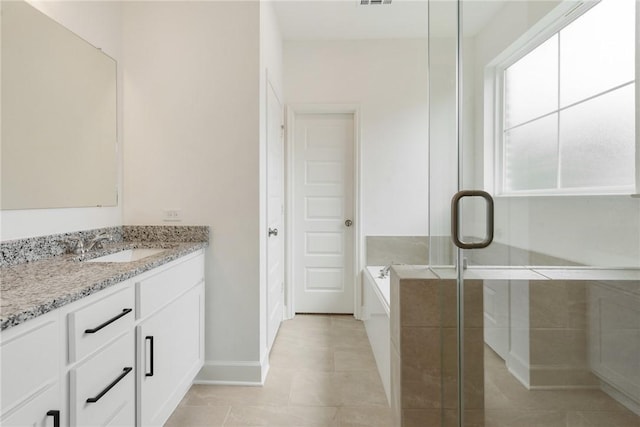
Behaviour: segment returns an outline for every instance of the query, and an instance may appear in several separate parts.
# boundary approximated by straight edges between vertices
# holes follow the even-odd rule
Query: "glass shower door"
[[[640,188],[640,152],[636,130],[638,91],[636,87],[637,13],[635,0],[569,1],[478,1],[430,1],[430,265],[441,274],[457,278],[458,310],[458,380],[456,416],[443,417],[443,425],[510,426],[640,426]],[[483,190],[494,196],[494,241],[485,249],[460,249],[451,242],[456,231],[463,242],[479,242],[487,237],[487,204],[478,197],[465,197],[456,208],[461,222],[451,227],[451,199],[458,190]]]

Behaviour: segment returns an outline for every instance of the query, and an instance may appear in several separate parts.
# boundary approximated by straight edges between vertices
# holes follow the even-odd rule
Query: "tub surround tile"
[[[23,239],[20,244],[16,241],[3,242],[3,250],[16,249],[20,252],[26,252],[7,256],[3,253],[3,258],[11,263],[0,268],[0,330],[14,326],[58,308],[174,260],[208,246],[208,240],[186,242],[141,240],[137,241],[123,241],[119,229],[103,229],[112,230],[115,242],[106,244],[104,249],[93,251],[85,256],[89,259],[130,248],[167,248],[159,253],[133,262],[117,263],[87,263],[80,260],[78,255],[71,254],[48,256],[60,249],[64,237],[72,234],[51,236],[43,238]],[[82,234],[88,236],[96,235],[96,229]],[[32,252],[24,249],[34,247],[38,249]],[[25,262],[16,263],[19,258]]]
[[[433,271],[423,267],[399,266],[392,269],[391,280],[391,341],[392,345],[391,388],[391,397],[395,426],[425,425],[425,419],[439,424],[448,417],[450,422],[455,423],[457,403],[457,372],[456,279],[442,279]],[[481,414],[484,407],[483,321],[482,280],[468,280],[465,289],[465,368],[464,397],[468,408]]]
[[[394,263],[401,264],[414,264],[419,265],[428,263],[429,249],[429,236],[366,236],[366,265],[390,265]]]
[[[400,279],[435,279],[440,278],[426,265],[393,265],[391,269],[396,275]]]

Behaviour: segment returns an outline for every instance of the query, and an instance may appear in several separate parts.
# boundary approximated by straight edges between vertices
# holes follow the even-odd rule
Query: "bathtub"
[[[381,378],[388,401],[390,404],[390,286],[390,280],[388,276],[383,279],[378,277],[383,266],[367,266],[362,275],[363,286],[362,317],[375,359],[379,374]]]

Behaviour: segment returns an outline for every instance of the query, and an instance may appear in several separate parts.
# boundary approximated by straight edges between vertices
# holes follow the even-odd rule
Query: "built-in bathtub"
[[[390,397],[390,371],[391,367],[390,354],[390,280],[388,275],[384,278],[380,278],[380,270],[384,268],[383,266],[368,266],[363,272],[363,306],[362,317],[375,359],[379,374],[381,378],[388,401],[391,402]]]

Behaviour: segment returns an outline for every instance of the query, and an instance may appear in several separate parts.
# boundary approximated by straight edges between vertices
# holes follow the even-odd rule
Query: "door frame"
[[[354,247],[353,251],[354,273],[354,304],[353,311],[355,319],[360,319],[361,315],[362,288],[361,281],[361,271],[364,266],[364,256],[362,236],[361,189],[361,155],[360,132],[360,106],[356,104],[285,104],[285,111],[285,205],[285,227],[286,231],[285,252],[285,319],[292,319],[295,315],[295,295],[293,283],[294,272],[293,259],[294,243],[293,228],[294,209],[293,202],[294,152],[295,118],[296,114],[352,114],[354,126],[353,180],[354,190],[353,206],[354,218]]]
[[[286,118],[285,107],[270,78],[268,70],[265,73],[265,124],[265,158],[264,162],[265,172],[264,214],[265,228],[262,236],[269,228],[269,142],[269,92],[271,91],[275,97],[281,109],[281,135],[282,149],[281,180],[282,203],[285,210],[281,213],[282,225],[286,224],[286,185],[285,178],[286,172],[285,168],[286,158],[286,141],[284,133],[284,125]],[[273,342],[269,343],[270,326],[270,313],[269,308],[270,304],[269,287],[269,237],[266,237],[264,245],[265,255],[265,268],[264,277],[266,289],[265,290],[265,300],[264,304],[266,317],[265,324],[266,331],[265,336],[267,354],[272,350]],[[282,276],[283,285],[286,289],[286,270],[287,266],[286,253],[286,239],[282,240],[282,248],[283,278]],[[286,295],[283,291],[281,303],[283,304],[281,321],[286,319]]]

